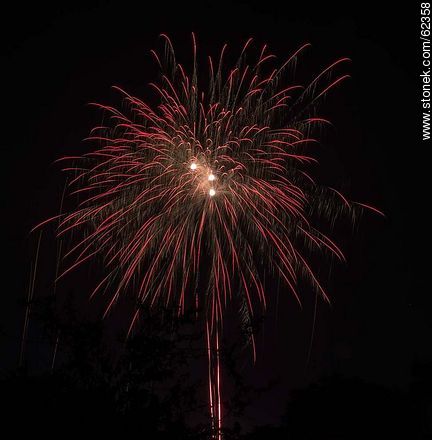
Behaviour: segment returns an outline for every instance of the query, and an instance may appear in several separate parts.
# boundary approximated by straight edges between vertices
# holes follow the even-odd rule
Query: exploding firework
[[[193,36],[193,66],[190,73],[177,61],[169,37],[163,36],[166,44],[163,56],[151,51],[161,69],[161,80],[152,86],[160,103],[153,107],[119,89],[124,99],[123,110],[103,105],[97,105],[109,116],[107,124],[93,129],[89,138],[96,147],[81,157],[64,157],[71,165],[65,168],[71,175],[68,187],[70,194],[80,194],[76,209],[58,217],[58,237],[68,234],[79,237],[63,257],[67,259],[73,258],[60,277],[91,259],[99,257],[106,272],[91,295],[103,290],[111,294],[105,310],[105,316],[125,291],[134,292],[138,306],[129,326],[129,333],[139,321],[141,306],[174,306],[180,315],[190,306],[202,310],[205,324],[209,366],[209,398],[214,437],[219,439],[222,422],[220,352],[221,332],[226,308],[236,299],[241,305],[242,319],[250,319],[265,308],[268,297],[263,280],[266,274],[282,281],[300,303],[298,279],[307,279],[324,300],[328,300],[309,259],[311,253],[344,260],[343,253],[333,240],[320,230],[319,223],[326,219],[332,223],[340,216],[353,216],[357,210],[367,206],[351,202],[338,191],[318,185],[310,174],[311,164],[318,162],[309,151],[317,141],[313,133],[330,122],[316,115],[317,106],[326,93],[349,76],[334,73],[349,60],[343,57],[327,67],[307,85],[288,83],[298,58],[310,45],[305,43],[281,65],[273,68],[274,58],[264,45],[253,63],[248,61],[252,40],[247,41],[232,68],[224,66],[225,45],[216,61],[208,57],[209,77],[204,88],[198,67],[196,43]],[[255,357],[255,345],[252,333],[250,341]]]

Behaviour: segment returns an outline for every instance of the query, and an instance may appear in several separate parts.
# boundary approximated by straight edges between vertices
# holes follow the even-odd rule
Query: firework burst
[[[119,89],[124,98],[123,110],[103,105],[97,105],[109,116],[107,124],[93,129],[89,138],[96,148],[81,157],[64,157],[71,165],[64,169],[72,174],[68,186],[70,194],[80,194],[75,211],[58,216],[58,237],[72,233],[79,238],[62,257],[72,259],[60,277],[89,260],[100,257],[106,272],[91,295],[104,290],[112,293],[105,309],[105,316],[125,291],[134,291],[138,304],[175,306],[181,315],[189,305],[204,310],[209,366],[209,397],[214,436],[220,436],[222,415],[220,388],[221,379],[219,350],[224,311],[236,296],[242,305],[242,317],[250,318],[266,307],[267,293],[262,280],[265,274],[281,279],[299,302],[298,280],[305,277],[325,300],[329,300],[308,259],[311,252],[343,260],[343,253],[331,238],[320,231],[318,218],[326,218],[332,222],[340,215],[354,215],[354,204],[337,191],[317,185],[308,173],[311,164],[318,161],[306,151],[317,141],[314,136],[316,129],[330,122],[316,115],[317,105],[327,92],[349,76],[334,73],[349,60],[343,57],[327,67],[307,85],[287,83],[299,56],[310,44],[303,45],[281,65],[273,68],[274,58],[264,46],[253,63],[248,62],[252,39],[246,42],[237,61],[231,69],[224,66],[225,45],[216,61],[208,57],[209,78],[204,89],[198,76],[196,41],[193,37],[193,66],[190,74],[177,60],[170,40],[165,36],[164,56],[152,53],[161,69],[161,80],[152,86],[160,103],[155,108]],[[140,308],[138,306],[129,326],[130,333],[139,320]],[[250,339],[255,357],[253,334]]]

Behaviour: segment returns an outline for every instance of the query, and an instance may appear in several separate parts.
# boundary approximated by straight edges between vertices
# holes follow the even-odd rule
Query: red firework
[[[190,303],[204,310],[209,367],[209,398],[214,438],[220,438],[222,418],[219,350],[224,314],[234,295],[240,299],[249,318],[266,307],[267,295],[262,281],[265,273],[281,279],[299,302],[298,280],[306,277],[324,300],[328,298],[308,260],[310,252],[343,260],[343,253],[336,244],[317,227],[317,214],[332,221],[340,215],[353,215],[355,205],[337,191],[317,185],[307,171],[309,164],[318,161],[306,152],[316,140],[313,135],[315,128],[330,123],[314,113],[318,104],[328,91],[346,79],[348,75],[334,75],[337,68],[350,60],[342,57],[327,67],[306,86],[286,82],[298,58],[310,45],[303,45],[279,67],[271,67],[275,57],[263,47],[254,63],[247,62],[251,39],[246,42],[235,65],[228,70],[224,65],[225,45],[216,63],[208,57],[209,77],[205,92],[199,85],[196,43],[193,36],[193,67],[190,76],[182,65],[177,63],[169,37],[163,36],[166,44],[164,58],[151,51],[161,69],[161,81],[151,85],[160,100],[155,108],[117,88],[126,100],[125,111],[103,105],[96,105],[110,115],[107,125],[94,128],[89,138],[98,147],[81,157],[65,157],[72,165],[64,169],[73,174],[68,186],[70,194],[80,194],[81,198],[74,211],[58,216],[58,236],[72,233],[80,238],[63,257],[74,259],[60,277],[91,259],[100,256],[106,273],[91,295],[101,290],[113,292],[105,311],[105,316],[126,289],[135,292],[138,304],[176,306],[180,315]],[[198,277],[204,266],[209,267],[201,281],[207,288],[199,292]],[[129,328],[129,333],[139,319],[141,307],[137,307]],[[255,358],[255,342],[252,334],[251,341]]]

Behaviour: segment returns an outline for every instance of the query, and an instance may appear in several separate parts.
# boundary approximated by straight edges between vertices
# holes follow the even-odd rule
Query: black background
[[[327,375],[337,375],[405,393],[418,386],[426,394],[431,358],[431,324],[427,280],[429,195],[425,195],[429,145],[421,141],[420,96],[419,5],[390,3],[314,4],[310,2],[239,2],[235,4],[205,1],[198,3],[99,2],[91,4],[17,5],[2,12],[1,109],[3,113],[1,141],[2,155],[2,211],[3,291],[1,295],[1,366],[5,371],[17,365],[23,315],[21,300],[25,297],[30,260],[34,257],[35,238],[28,234],[34,224],[57,212],[63,179],[52,161],[65,154],[83,152],[87,147],[82,140],[99,120],[97,112],[85,104],[91,102],[116,103],[117,95],[109,88],[115,84],[140,97],[149,96],[148,82],[154,79],[157,70],[148,51],[160,45],[158,35],[163,31],[171,36],[180,59],[191,59],[191,30],[196,33],[200,51],[215,55],[226,41],[234,51],[251,35],[258,44],[268,43],[271,51],[283,59],[303,42],[313,43],[305,62],[314,72],[338,57],[347,56],[354,61],[346,68],[352,78],[328,97],[320,114],[331,119],[335,127],[325,136],[323,144],[337,165],[337,175],[333,177],[333,167],[322,177],[336,185],[346,184],[351,198],[377,206],[385,212],[386,219],[367,214],[353,237],[342,239],[349,263],[335,270],[329,286],[333,305],[319,307],[311,361],[306,365],[312,318],[310,307],[301,312],[290,299],[286,301],[283,323],[266,325],[257,364],[248,374],[252,383],[260,385],[275,377],[281,378],[277,387],[257,402],[251,410],[255,425],[278,422],[289,390],[305,387]],[[43,354],[33,351],[33,364],[44,364]],[[41,274],[52,266],[41,262]],[[424,428],[412,426],[413,435]]]

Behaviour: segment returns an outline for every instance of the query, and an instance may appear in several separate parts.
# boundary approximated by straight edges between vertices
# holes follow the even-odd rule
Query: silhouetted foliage
[[[176,439],[207,440],[211,437],[207,414],[206,373],[206,354],[202,347],[202,335],[193,315],[179,318],[173,310],[142,311],[140,330],[128,339],[107,337],[105,325],[100,319],[83,319],[69,303],[60,312],[55,309],[53,300],[45,299],[33,304],[32,318],[37,324],[41,339],[49,342],[49,350],[44,349],[42,344],[38,355],[47,357],[46,369],[33,369],[30,363],[3,376],[0,383],[2,400],[4,427],[10,422],[15,436],[29,434],[52,438],[68,434],[82,437],[114,435],[123,438],[134,435],[154,439]],[[340,376],[326,377],[306,388],[293,390],[288,397],[285,415],[278,426],[253,426],[249,433],[243,425],[245,412],[250,404],[277,385],[272,384],[260,389],[252,388],[241,371],[241,363],[244,358],[244,345],[228,344],[221,356],[229,390],[224,402],[225,427],[223,440],[287,440],[391,438],[423,439],[430,438],[432,413],[432,364],[417,365],[413,371],[413,382],[410,390],[402,391]],[[51,358],[57,344],[55,363]]]

